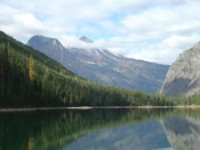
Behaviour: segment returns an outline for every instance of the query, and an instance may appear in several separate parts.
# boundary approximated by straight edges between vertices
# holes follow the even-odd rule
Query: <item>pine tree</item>
[[[3,53],[3,47],[1,47],[0,50],[0,97],[3,101],[4,95],[4,83],[5,85],[4,81],[5,83],[4,74],[4,68]]]
[[[0,51],[0,95],[1,93],[0,97],[2,100],[5,99],[5,95],[7,94],[8,88],[8,76],[9,78],[8,71],[9,67],[8,52],[8,48],[4,46],[1,46]]]
[[[29,57],[29,77],[31,81],[35,79],[35,63],[33,58],[32,55]]]

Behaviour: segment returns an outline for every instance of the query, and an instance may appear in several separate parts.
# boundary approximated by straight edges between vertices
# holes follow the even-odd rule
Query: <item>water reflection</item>
[[[117,149],[123,150],[136,149],[140,150],[147,149],[167,150],[176,149],[198,149],[200,141],[200,110],[189,110],[167,109],[96,109],[92,110],[72,110],[46,111],[24,112],[0,113],[0,150],[28,150],[60,150],[58,149],[69,150],[74,149],[78,150],[91,149],[98,150]]]
[[[73,149],[80,150],[127,150],[136,149],[141,150],[170,148],[171,147],[168,141],[162,126],[159,121],[148,121],[140,123],[139,123],[135,125],[127,125],[122,127],[118,127],[109,129],[103,129],[97,132],[92,133],[82,137],[76,141],[73,142],[65,147],[64,150],[71,150]]]
[[[169,141],[173,147],[174,149],[181,150],[199,150],[200,148],[200,119],[198,118],[193,117],[189,116],[179,116],[173,115],[175,116],[168,117],[164,119],[162,123]]]

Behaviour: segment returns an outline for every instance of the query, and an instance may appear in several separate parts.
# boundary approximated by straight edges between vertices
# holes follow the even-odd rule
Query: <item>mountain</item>
[[[84,42],[88,43],[92,43],[94,42],[85,36],[81,36],[79,39]]]
[[[193,47],[187,50],[180,54],[176,60],[171,66],[166,76],[166,78],[163,86],[161,92],[162,94],[171,96],[190,95],[192,95],[199,92],[200,90],[200,70],[199,72],[200,64],[200,42]]]
[[[162,105],[166,104],[173,105],[173,103],[158,95],[149,94],[137,91],[123,89],[105,86],[100,85],[86,80],[69,71],[63,66],[51,58],[40,52],[30,47],[19,42],[11,37],[0,31],[0,108],[5,107],[44,107],[67,106],[103,106],[146,105],[147,103],[151,105]],[[59,41],[53,40],[53,45],[57,51],[63,52],[63,48]],[[45,43],[51,43],[52,39],[45,39],[41,37]]]
[[[28,45],[42,52],[56,60],[62,64],[71,71],[86,79],[105,85],[117,86],[119,87],[135,89],[148,92],[157,92],[160,88],[164,80],[166,74],[169,67],[168,65],[162,65],[134,59],[127,58],[120,55],[115,54],[106,49],[90,48],[66,48],[56,39],[51,38],[43,36],[35,35],[28,41]],[[91,43],[93,41],[84,36],[81,36],[80,40],[87,43]]]

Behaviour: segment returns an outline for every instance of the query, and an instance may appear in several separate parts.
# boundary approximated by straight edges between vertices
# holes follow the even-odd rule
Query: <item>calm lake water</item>
[[[93,109],[89,110],[64,110],[17,112],[0,112],[0,150],[173,150],[200,150],[200,109],[191,110],[193,109]]]

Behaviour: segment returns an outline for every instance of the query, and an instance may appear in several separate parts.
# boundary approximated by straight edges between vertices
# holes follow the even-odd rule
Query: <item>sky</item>
[[[106,48],[115,53],[128,57],[164,64],[169,64],[173,63],[179,54],[185,50],[194,46],[200,39],[200,0],[16,0],[0,0],[0,30],[12,36],[23,43],[27,43],[28,39],[37,34],[57,38],[66,47],[88,47]],[[84,44],[77,39],[83,34],[95,42],[93,44],[87,45]]]

